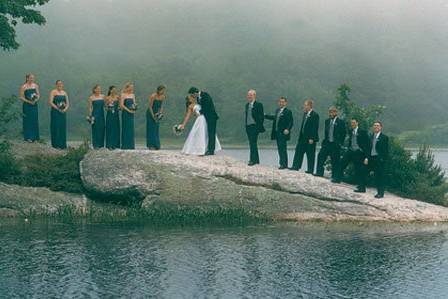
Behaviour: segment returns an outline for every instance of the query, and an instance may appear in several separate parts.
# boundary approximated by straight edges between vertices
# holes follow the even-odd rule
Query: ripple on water
[[[397,298],[443,298],[448,292],[448,247],[446,227],[437,228],[418,226],[410,229],[404,226],[310,225],[280,225],[237,228],[152,228],[144,225],[66,224],[45,224],[34,223],[26,225],[0,225],[0,283],[0,297],[56,297],[79,298],[129,297],[138,298],[150,296],[172,298],[176,297],[279,298],[382,298],[386,297]]]

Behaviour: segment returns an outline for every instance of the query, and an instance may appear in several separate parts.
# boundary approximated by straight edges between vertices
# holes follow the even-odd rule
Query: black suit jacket
[[[369,154],[369,147],[370,149],[369,143],[369,139],[368,132],[365,130],[358,128],[356,137],[357,139],[357,143],[363,155],[363,158],[367,158]],[[351,140],[353,132],[353,130],[350,130],[348,138],[347,146],[350,150],[351,144]]]
[[[258,132],[261,133],[265,132],[264,123],[264,112],[263,105],[257,101],[255,101],[253,105],[252,112],[252,116],[255,122]],[[249,107],[249,103],[247,103],[245,107],[245,124],[247,124],[247,114]]]
[[[384,161],[388,158],[389,152],[389,140],[388,136],[382,133],[378,137],[375,148],[378,155],[379,156],[377,156],[379,160]],[[373,144],[374,137],[374,133],[369,136],[369,150],[368,155],[371,156],[371,152]]]
[[[312,110],[306,122],[305,121],[307,113],[304,113],[299,133],[299,142],[306,143],[308,143],[308,140],[313,140],[316,144],[319,140],[319,115],[313,110]]]
[[[273,120],[273,125],[271,133],[271,137],[272,141],[277,139],[277,134],[283,134],[285,136],[286,140],[290,140],[290,133],[293,126],[293,116],[291,110],[289,110],[286,106],[283,110],[283,111],[279,117],[278,126],[278,131],[276,131],[277,123],[277,115],[281,109],[279,107],[276,111],[274,115],[265,115],[265,119]],[[285,135],[283,133],[283,132],[286,128],[289,132],[289,134]]]
[[[212,99],[210,95],[206,92],[202,91],[200,93],[200,97],[197,102],[201,105],[201,109],[200,113],[203,114],[207,121],[208,120],[217,120],[219,117],[215,110],[214,104]]]
[[[339,145],[343,145],[345,140],[346,132],[345,121],[337,117],[335,121],[333,135],[334,142],[335,142]],[[329,118],[325,120],[325,127],[324,138],[323,143],[331,142],[329,140],[330,124],[331,118]]]

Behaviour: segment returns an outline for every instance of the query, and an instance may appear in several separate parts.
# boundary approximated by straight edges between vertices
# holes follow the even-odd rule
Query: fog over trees
[[[274,110],[278,96],[286,96],[295,114],[297,124],[303,99],[311,95],[316,101],[316,109],[323,117],[334,99],[338,86],[345,82],[353,89],[352,98],[362,104],[381,104],[387,107],[382,117],[385,123],[385,130],[393,134],[408,130],[416,130],[447,122],[448,99],[448,1],[437,0],[429,1],[405,0],[358,1],[352,0],[329,1],[269,0],[220,0],[157,1],[141,0],[52,0],[40,9],[47,20],[46,26],[18,25],[16,29],[21,47],[15,51],[0,53],[0,97],[6,97],[17,93],[26,72],[35,73],[40,84],[44,102],[57,79],[63,80],[72,102],[72,110],[68,113],[69,137],[89,136],[90,128],[85,120],[87,99],[94,84],[100,83],[105,91],[110,84],[120,87],[127,81],[135,81],[137,97],[140,107],[136,118],[137,136],[144,138],[144,105],[149,94],[160,84],[168,86],[167,116],[162,125],[162,137],[173,137],[169,128],[181,120],[184,109],[184,98],[189,86],[196,86],[209,92],[213,97],[221,117],[218,127],[218,132],[223,141],[236,142],[245,140],[243,126],[245,95],[249,88],[255,89],[267,112]],[[41,128],[44,135],[48,133],[49,109],[46,103],[40,103]],[[22,126],[17,122],[17,131]]]

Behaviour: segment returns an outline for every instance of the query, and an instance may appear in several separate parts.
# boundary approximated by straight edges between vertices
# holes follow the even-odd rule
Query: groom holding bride
[[[195,122],[189,134],[182,150],[182,153],[192,155],[206,155],[204,156],[214,155],[216,151],[222,150],[218,139],[216,135],[216,128],[219,117],[216,112],[212,98],[209,94],[195,87],[191,87],[188,92],[188,96],[186,98],[186,114],[183,123],[177,127],[181,130],[183,130],[188,122],[191,116],[196,116]]]

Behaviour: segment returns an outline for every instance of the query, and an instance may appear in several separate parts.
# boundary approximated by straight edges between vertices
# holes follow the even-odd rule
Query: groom
[[[219,118],[218,114],[216,113],[213,101],[210,95],[204,91],[200,91],[195,87],[191,87],[188,92],[191,96],[197,99],[197,104],[201,105],[201,109],[200,113],[204,115],[207,123],[208,135],[208,146],[205,155],[214,155],[215,151],[216,135],[216,129],[217,121]]]

